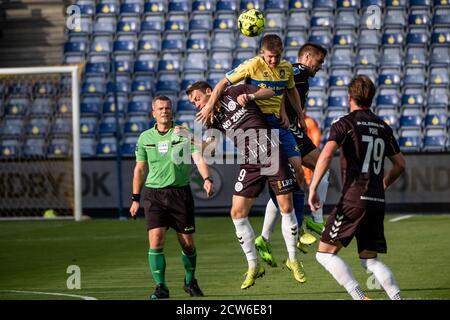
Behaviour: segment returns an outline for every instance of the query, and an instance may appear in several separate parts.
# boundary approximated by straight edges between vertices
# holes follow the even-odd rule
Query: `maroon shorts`
[[[317,148],[312,141],[303,130],[292,124],[289,128],[291,131],[295,139],[300,152],[302,157],[306,156],[308,154]]]
[[[359,208],[344,202],[340,201],[336,206],[328,218],[326,224],[325,229],[321,237],[321,241],[331,244],[339,240],[346,248],[355,235],[356,236],[358,252],[365,250],[375,251],[379,253],[387,253],[387,245],[384,233],[384,224],[385,208],[384,203],[376,204],[372,204],[365,208]]]
[[[144,211],[147,223],[147,230],[163,227],[167,228],[172,227],[176,232],[188,234],[195,232],[194,201],[190,187],[190,185],[182,187],[152,188],[144,187]]]
[[[294,175],[290,169],[289,164],[286,158],[281,157],[277,172],[271,175],[266,175],[261,166],[255,165],[241,165],[237,174],[234,187],[234,195],[250,198],[255,198],[261,193],[267,181],[273,191],[276,195],[287,194],[298,190],[298,185]]]

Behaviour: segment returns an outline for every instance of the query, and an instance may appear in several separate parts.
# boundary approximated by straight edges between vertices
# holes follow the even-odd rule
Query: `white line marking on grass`
[[[396,222],[402,220],[407,219],[412,217],[412,215],[402,215],[404,216],[397,217],[389,220],[389,222]]]
[[[94,297],[84,296],[79,295],[67,294],[58,293],[46,292],[29,291],[15,290],[0,290],[0,291],[4,292],[21,293],[38,294],[47,295],[64,296],[71,297],[80,298],[83,300],[98,300]]]

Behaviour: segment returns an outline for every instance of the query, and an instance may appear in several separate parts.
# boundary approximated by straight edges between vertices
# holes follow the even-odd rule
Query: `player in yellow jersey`
[[[298,117],[299,125],[306,130],[306,126],[301,106],[300,97],[295,86],[292,64],[281,58],[283,50],[283,44],[281,38],[274,34],[269,34],[262,37],[260,55],[246,61],[226,74],[224,78],[218,82],[213,91],[208,102],[197,115],[197,120],[204,122],[211,122],[214,112],[213,108],[227,86],[236,84],[242,81],[260,88],[270,88],[276,93],[272,98],[265,100],[258,100],[254,101],[260,108],[271,128],[279,130],[279,137],[283,151],[293,168],[300,188],[303,186],[303,172],[301,162],[301,154],[292,132],[288,129],[289,121],[285,111],[281,109],[281,102],[285,91]],[[262,238],[255,243],[263,260],[273,267],[277,265],[271,253],[270,244]],[[303,215],[304,203],[304,191],[294,192],[294,203],[295,215]],[[287,268],[293,271],[294,275],[299,272],[302,267],[300,262],[287,259],[286,264]]]

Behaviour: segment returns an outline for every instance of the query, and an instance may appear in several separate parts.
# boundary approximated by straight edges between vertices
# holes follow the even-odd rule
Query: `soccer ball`
[[[258,36],[264,31],[265,25],[265,19],[263,14],[261,11],[254,9],[250,9],[241,13],[238,19],[238,28],[242,34],[248,37],[253,37]]]

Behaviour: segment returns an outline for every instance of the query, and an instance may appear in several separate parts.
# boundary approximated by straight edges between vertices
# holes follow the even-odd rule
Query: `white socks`
[[[274,203],[272,199],[269,199],[266,208],[264,220],[263,227],[261,234],[263,238],[269,242],[270,242],[270,237],[273,232],[278,219],[279,214],[278,213],[278,209]]]
[[[281,213],[282,219],[282,231],[283,237],[285,241],[288,254],[290,260],[296,260],[296,247],[298,236],[298,225],[296,217],[293,210],[288,213]]]
[[[397,285],[393,275],[389,268],[383,263],[376,258],[366,259],[361,259],[360,257],[360,262],[363,267],[370,272],[374,274],[374,275],[377,280],[381,285],[392,301],[393,300],[401,300],[400,291],[399,287]]]
[[[246,256],[249,268],[254,268],[258,265],[257,258],[257,252],[255,246],[255,235],[252,227],[247,217],[246,218],[232,219],[235,226],[236,235],[241,246]]]
[[[322,206],[315,212],[311,212],[313,220],[317,223],[323,223],[323,206],[326,200],[329,182],[329,170],[327,170],[318,186],[317,187],[317,194],[319,195]]]
[[[317,261],[332,275],[339,284],[345,288],[347,292],[351,295],[354,300],[363,300],[365,297],[365,295],[352,273],[350,268],[340,257],[335,254],[318,252],[317,251],[316,256]]]

